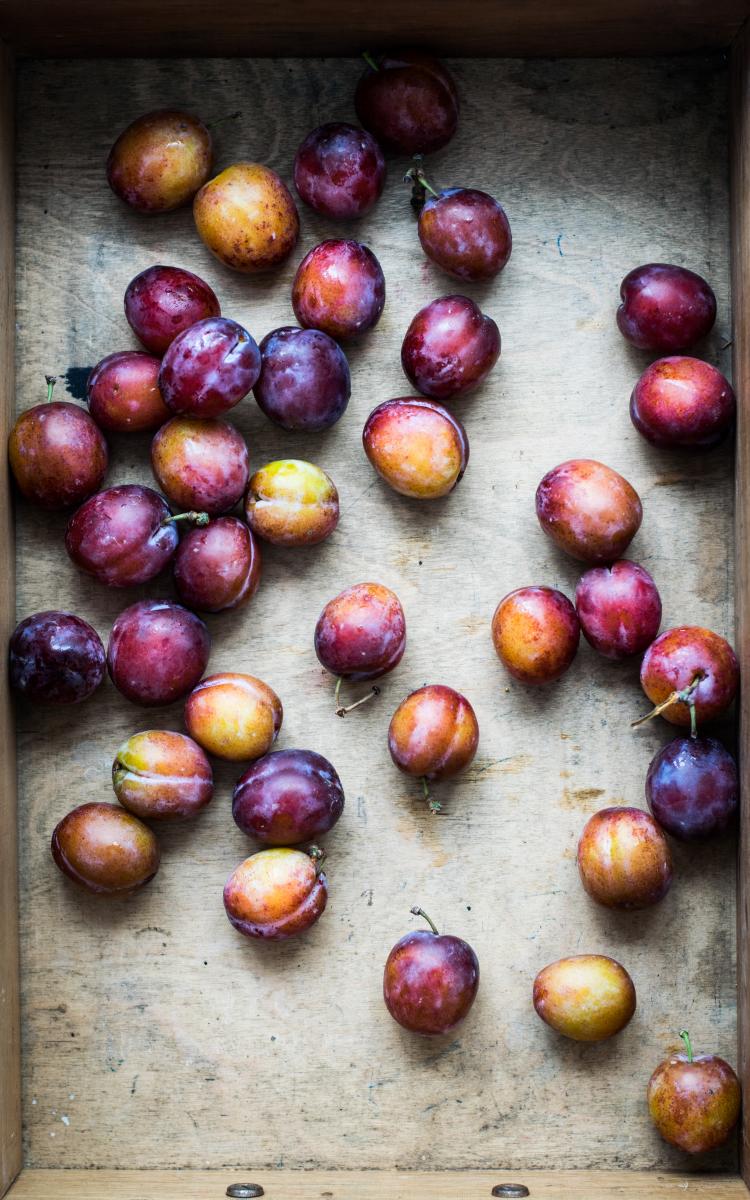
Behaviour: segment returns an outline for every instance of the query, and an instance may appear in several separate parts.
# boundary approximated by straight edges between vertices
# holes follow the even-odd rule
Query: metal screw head
[[[252,1200],[250,1199],[264,1196],[264,1190],[261,1185],[253,1183],[235,1183],[229,1185],[226,1190],[226,1195],[234,1200]]]
[[[491,1193],[493,1197],[509,1198],[514,1197],[527,1197],[530,1195],[529,1190],[525,1185],[513,1183],[505,1183],[494,1186]]]

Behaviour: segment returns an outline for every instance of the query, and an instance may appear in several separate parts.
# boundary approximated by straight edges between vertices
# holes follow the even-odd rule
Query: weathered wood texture
[[[273,1170],[253,1177],[223,1172],[103,1171],[25,1170],[10,1194],[10,1200],[98,1200],[105,1196],[110,1200],[223,1200],[228,1182],[260,1182],[268,1200],[386,1200],[487,1200],[495,1184],[507,1182],[523,1182],[529,1189],[532,1200],[645,1200],[682,1200],[695,1197],[707,1200],[747,1200],[748,1191],[738,1177],[629,1171],[525,1171],[521,1176],[500,1170],[481,1172],[401,1172],[390,1170],[373,1172],[337,1171],[333,1172]]]
[[[310,0],[304,5],[286,0],[262,7],[237,0],[216,0],[209,10],[191,0],[110,0],[104,5],[93,0],[4,0],[0,6],[0,33],[23,55],[74,56],[339,54],[358,54],[367,46],[427,45],[441,53],[524,55],[671,54],[708,47],[728,46],[750,12],[747,0],[659,0],[625,0],[603,7],[599,0],[501,0],[475,0],[463,8],[460,21],[453,0],[425,0],[417,7],[390,0],[374,5],[361,0],[350,0],[343,20],[339,0]]]
[[[213,619],[212,669],[245,668],[271,683],[286,705],[280,745],[314,746],[336,763],[346,788],[348,809],[328,841],[330,909],[308,937],[280,946],[250,944],[232,932],[221,909],[221,885],[250,846],[230,821],[229,793],[238,769],[219,768],[216,802],[199,822],[163,833],[163,868],[151,888],[127,904],[93,903],[64,884],[48,857],[49,832],[69,806],[111,796],[108,767],[122,737],[155,723],[180,728],[181,710],[139,712],[108,687],[80,710],[20,712],[25,1158],[30,1166],[420,1168],[684,1167],[649,1126],[643,1095],[650,1072],[687,1024],[697,1045],[735,1059],[734,850],[731,840],[695,851],[675,848],[676,882],[666,902],[652,912],[615,916],[588,903],[575,876],[574,849],[586,816],[609,803],[644,804],[643,781],[651,754],[672,735],[663,724],[633,734],[628,722],[645,709],[634,666],[605,664],[583,644],[577,662],[560,685],[532,693],[508,680],[492,651],[488,625],[497,600],[514,586],[546,582],[572,593],[580,569],[553,550],[535,524],[533,491],[544,470],[573,455],[597,456],[624,472],[644,497],[645,521],[631,552],[653,572],[663,592],[665,625],[695,621],[732,634],[732,447],[689,458],[650,450],[628,420],[628,393],[647,359],[625,347],[613,323],[619,280],[632,265],[652,259],[682,262],[708,274],[720,297],[718,325],[702,353],[729,368],[726,69],[715,57],[665,62],[454,62],[464,105],[456,142],[429,164],[436,180],[482,185],[502,197],[514,228],[515,252],[500,282],[469,290],[501,324],[505,350],[495,377],[478,396],[457,405],[473,445],[465,480],[446,502],[420,505],[397,497],[374,476],[361,451],[360,428],[375,403],[410,391],[399,365],[400,338],[414,310],[457,285],[423,260],[397,161],[377,212],[353,230],[380,255],[389,285],[380,327],[351,352],[354,397],[340,425],[317,439],[286,435],[266,422],[251,399],[234,411],[256,465],[279,455],[312,458],[330,472],[340,488],[343,518],[334,538],[311,552],[266,551],[262,589],[245,613]],[[74,385],[101,355],[133,344],[121,310],[127,280],[153,262],[183,263],[209,278],[225,307],[259,336],[291,319],[289,284],[302,252],[338,230],[305,212],[299,251],[280,274],[255,282],[223,271],[197,243],[189,212],[149,221],[125,211],[105,187],[102,165],[114,133],[137,113],[165,102],[198,108],[210,123],[241,108],[243,117],[219,126],[218,162],[260,157],[289,177],[294,150],[304,132],[323,119],[350,118],[356,61],[23,63],[19,79],[18,404],[25,408],[41,399],[44,372],[71,370]],[[484,976],[475,1012],[456,1036],[438,1042],[410,1039],[385,1014],[380,994],[382,964],[416,902],[476,947]],[[397,589],[410,627],[407,653],[375,704],[342,722],[333,717],[333,684],[314,658],[311,633],[322,604],[345,585],[373,577]],[[390,715],[403,694],[429,679],[451,683],[473,700],[482,728],[479,756],[464,779],[440,789],[447,815],[430,817],[415,785],[392,768],[384,740]],[[561,954],[605,950],[626,963],[638,987],[639,1013],[617,1043],[586,1047],[560,1040],[538,1021],[529,1002],[534,972]],[[108,592],[75,573],[61,547],[64,520],[19,506],[19,617],[54,603],[81,612],[106,636],[113,618],[136,595]],[[116,442],[109,481],[150,480],[146,438]],[[732,1147],[711,1157],[712,1170],[733,1165]],[[167,577],[147,591],[171,593]]]

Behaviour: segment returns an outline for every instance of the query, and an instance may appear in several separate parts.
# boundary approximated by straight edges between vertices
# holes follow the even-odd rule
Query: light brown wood
[[[19,967],[15,739],[12,705],[4,669],[0,676],[0,1196],[4,1193],[21,1166],[20,1018],[19,1009]],[[0,44],[0,444],[5,446],[15,410],[14,261],[15,224],[14,201],[14,91],[12,55]],[[15,622],[15,583],[12,509],[6,501],[0,507],[0,641],[5,645]],[[9,496],[7,457],[0,454],[0,496]]]
[[[633,734],[628,722],[645,709],[635,666],[606,664],[585,645],[561,684],[533,693],[510,681],[493,655],[488,627],[497,600],[516,585],[548,582],[571,594],[581,568],[553,551],[535,524],[533,490],[544,471],[565,458],[590,454],[621,470],[642,494],[646,516],[631,555],[652,570],[663,593],[665,626],[689,620],[731,633],[733,623],[731,447],[690,458],[649,450],[629,424],[628,396],[646,358],[627,349],[613,324],[619,283],[628,268],[650,259],[683,262],[708,275],[719,297],[718,325],[702,352],[728,369],[729,326],[725,66],[701,59],[600,62],[455,62],[465,114],[458,137],[429,167],[436,180],[485,186],[505,202],[515,234],[514,255],[500,282],[469,290],[500,323],[505,348],[499,369],[480,395],[456,404],[473,446],[467,476],[444,503],[420,505],[398,498],[376,479],[361,451],[361,427],[376,402],[410,391],[399,365],[400,338],[415,309],[457,285],[424,262],[397,161],[374,215],[349,231],[370,243],[384,265],[389,294],[381,326],[351,351],[354,397],[342,422],[319,439],[286,435],[268,424],[250,399],[234,411],[256,466],[277,456],[310,457],[330,472],[340,489],[343,520],[333,539],[311,552],[267,550],[261,590],[245,612],[213,619],[212,669],[245,668],[273,685],[286,706],[280,745],[314,746],[338,766],[348,798],[344,817],[328,839],[330,908],[308,937],[277,946],[246,943],[228,926],[221,905],[222,882],[251,847],[230,822],[229,796],[238,768],[219,768],[217,798],[198,823],[165,831],[163,868],[151,887],[127,904],[93,903],[67,886],[49,860],[48,835],[68,808],[87,799],[108,799],[111,756],[127,733],[156,724],[180,728],[181,709],[141,712],[108,686],[80,710],[20,712],[25,1162],[37,1167],[242,1167],[462,1169],[685,1166],[649,1125],[644,1100],[647,1077],[687,1024],[698,1048],[736,1057],[732,839],[695,850],[675,848],[676,880],[668,899],[651,913],[612,915],[589,904],[577,880],[573,851],[586,816],[608,803],[643,804],[647,762],[673,732],[663,723]],[[256,156],[289,176],[296,144],[320,120],[350,117],[357,62],[286,61],[22,63],[19,70],[18,403],[25,408],[42,398],[44,373],[86,368],[105,353],[133,345],[121,309],[130,276],[155,261],[184,263],[216,286],[225,309],[258,336],[292,319],[288,290],[296,263],[310,246],[339,230],[303,211],[300,250],[278,275],[253,281],[222,271],[196,240],[189,212],[147,221],[124,210],[106,188],[102,166],[114,134],[139,112],[166,102],[198,107],[210,124],[239,108],[245,116],[218,127],[218,163]],[[408,909],[416,902],[475,946],[484,972],[477,1006],[456,1036],[432,1043],[410,1038],[389,1020],[380,995],[382,964],[392,943],[414,924]],[[406,656],[375,704],[342,722],[333,717],[333,684],[312,653],[313,625],[324,602],[347,584],[374,577],[397,589],[410,628]],[[431,678],[466,692],[482,726],[479,756],[465,777],[440,789],[447,815],[431,818],[414,783],[392,768],[385,744],[389,717],[403,695]],[[637,1016],[617,1042],[587,1047],[559,1040],[534,1015],[529,996],[535,971],[560,955],[586,950],[610,952],[631,970],[640,996]],[[107,592],[77,574],[61,550],[64,519],[19,507],[19,617],[51,604],[78,610],[106,634],[115,615],[134,595]],[[110,480],[149,479],[146,438],[116,442]],[[732,1146],[711,1157],[712,1170],[733,1168]],[[168,578],[145,589],[154,596],[170,591]]]
[[[106,1196],[110,1200],[223,1200],[228,1183],[253,1182],[261,1184],[268,1200],[488,1200],[493,1186],[506,1182],[522,1182],[529,1188],[530,1200],[690,1200],[747,1200],[748,1192],[739,1177],[616,1171],[529,1171],[522,1173],[499,1170],[480,1172],[404,1172],[389,1170],[374,1172],[267,1171],[237,1172],[81,1171],[25,1170],[10,1193],[10,1200],[100,1200]]]
[[[4,0],[0,8],[0,32],[22,55],[85,56],[357,54],[369,46],[427,45],[439,53],[534,56],[680,53],[700,48],[728,46],[750,12],[747,0],[644,0],[621,0],[616,5],[594,0],[476,0],[458,14],[454,0],[422,0],[417,8],[392,0],[373,5],[361,0],[349,0],[344,20],[339,0],[313,0],[303,6],[293,0],[263,5],[231,0],[217,0],[209,9],[193,0],[109,0],[104,4],[91,0]]]

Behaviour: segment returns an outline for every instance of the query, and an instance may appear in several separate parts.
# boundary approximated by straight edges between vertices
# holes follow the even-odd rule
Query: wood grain
[[[499,1169],[485,1172],[402,1172],[390,1170],[371,1172],[274,1171],[237,1176],[227,1172],[93,1171],[25,1170],[10,1193],[10,1200],[99,1200],[104,1196],[111,1200],[223,1200],[228,1182],[256,1182],[263,1186],[267,1200],[385,1200],[487,1200],[495,1184],[507,1182],[523,1182],[529,1189],[531,1200],[655,1200],[675,1200],[696,1197],[707,1200],[747,1200],[748,1192],[739,1177],[624,1171],[525,1171],[522,1176]]]
[[[109,687],[75,712],[20,711],[25,1162],[37,1167],[409,1168],[684,1168],[650,1126],[643,1101],[647,1078],[687,1024],[698,1047],[735,1059],[734,848],[731,839],[693,852],[676,847],[676,883],[655,911],[617,916],[593,907],[581,892],[574,865],[575,844],[586,816],[607,803],[644,804],[643,781],[650,757],[672,734],[664,724],[633,734],[628,722],[645,708],[635,667],[606,664],[584,644],[569,674],[552,689],[530,692],[508,680],[492,652],[488,626],[497,600],[519,584],[549,583],[572,593],[580,569],[549,546],[534,520],[533,491],[544,470],[576,454],[600,458],[624,472],[643,496],[646,518],[631,552],[653,572],[663,593],[665,625],[696,621],[731,634],[733,620],[731,446],[689,458],[648,449],[628,422],[628,395],[647,359],[625,347],[613,323],[619,281],[632,265],[652,259],[683,262],[708,275],[719,296],[719,320],[703,354],[729,369],[726,70],[720,58],[701,59],[598,62],[454,61],[464,115],[456,141],[429,164],[434,179],[487,187],[505,202],[516,238],[513,257],[500,282],[469,290],[500,323],[504,348],[500,368],[480,394],[457,405],[473,445],[469,469],[453,497],[421,506],[392,494],[373,474],[361,450],[361,425],[376,402],[409,392],[399,366],[399,344],[411,314],[431,297],[457,288],[422,258],[397,160],[377,210],[347,231],[368,241],[383,262],[389,293],[381,326],[350,352],[354,396],[337,427],[316,438],[286,435],[268,424],[250,399],[234,411],[256,466],[277,456],[309,457],[330,472],[340,489],[343,520],[333,539],[311,552],[266,551],[262,587],[245,613],[213,619],[212,669],[244,668],[270,682],[285,704],[280,746],[312,746],[335,762],[348,795],[345,816],[327,840],[331,897],[328,912],[307,938],[277,946],[246,943],[225,922],[220,887],[250,846],[230,822],[229,795],[237,770],[220,768],[215,802],[198,823],[165,831],[163,867],[154,884],[128,904],[95,904],[66,886],[49,859],[48,835],[68,808],[87,799],[111,799],[108,768],[122,738],[155,722],[179,729],[180,709],[141,712]],[[297,260],[333,227],[303,211],[300,250],[278,275],[253,281],[223,271],[197,243],[189,212],[147,221],[123,209],[106,189],[102,166],[114,134],[138,113],[166,102],[199,108],[209,123],[239,109],[244,117],[218,126],[218,163],[256,156],[289,177],[294,150],[308,128],[325,119],[350,119],[356,61],[207,61],[196,62],[27,62],[19,67],[18,404],[25,408],[41,399],[45,371],[79,380],[101,355],[133,344],[121,310],[128,279],[154,261],[180,262],[206,276],[232,314],[259,336],[292,319],[288,290]],[[380,994],[382,964],[392,943],[411,926],[414,902],[476,947],[484,976],[472,1018],[450,1039],[409,1039],[386,1015]],[[410,628],[406,655],[375,704],[343,722],[333,717],[333,684],[314,658],[311,633],[323,603],[346,585],[372,577],[397,589]],[[448,815],[431,818],[415,785],[392,768],[384,742],[390,714],[405,693],[431,678],[467,693],[482,726],[479,756],[467,775],[441,791]],[[639,993],[639,1014],[616,1043],[585,1047],[560,1040],[537,1020],[529,999],[535,971],[564,953],[610,952],[630,969]],[[61,549],[64,520],[19,506],[19,617],[53,604],[79,611],[103,633],[133,593],[105,592],[76,573]],[[149,477],[146,438],[114,442],[110,482]],[[731,1145],[695,1168],[730,1169],[735,1163]],[[170,594],[168,577],[146,591]]]
[[[702,48],[728,46],[750,12],[747,0],[663,0],[656,6],[649,0],[624,0],[603,9],[600,0],[502,0],[475,0],[458,23],[454,0],[422,0],[418,8],[392,0],[373,5],[361,0],[349,0],[344,21],[339,0],[313,0],[303,6],[288,0],[260,7],[232,0],[216,0],[208,11],[194,0],[109,0],[105,5],[89,0],[4,0],[0,8],[0,32],[21,54],[59,57],[189,55],[357,54],[369,46],[429,45],[434,51],[453,54],[536,56],[679,53]]]

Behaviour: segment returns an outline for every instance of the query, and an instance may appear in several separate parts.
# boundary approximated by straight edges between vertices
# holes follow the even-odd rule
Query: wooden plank
[[[616,916],[592,907],[580,890],[573,859],[585,817],[606,803],[642,803],[647,762],[672,732],[656,724],[633,734],[628,721],[644,709],[635,666],[606,664],[585,645],[561,684],[533,694],[509,681],[492,654],[488,624],[499,597],[517,585],[544,581],[572,593],[580,568],[553,550],[535,525],[533,491],[544,470],[572,455],[592,455],[622,470],[643,495],[646,519],[632,549],[662,587],[665,625],[692,620],[729,633],[733,625],[731,446],[690,458],[650,450],[628,422],[628,396],[645,359],[623,345],[613,321],[619,281],[630,267],[649,258],[680,261],[708,274],[719,295],[719,322],[704,352],[728,370],[729,321],[726,66],[704,57],[681,61],[454,62],[465,111],[458,138],[430,166],[437,180],[486,186],[505,201],[515,233],[514,255],[501,281],[469,290],[499,322],[505,343],[500,367],[484,391],[454,408],[465,419],[473,452],[465,479],[445,503],[419,506],[394,496],[375,478],[361,451],[361,425],[376,402],[409,391],[398,364],[402,331],[420,304],[457,286],[424,262],[396,161],[381,204],[351,232],[372,244],[387,273],[388,299],[379,329],[352,350],[353,400],[342,422],[320,438],[289,436],[269,425],[250,399],[234,410],[256,466],[281,455],[312,458],[331,473],[341,491],[342,523],[332,540],[309,552],[267,550],[261,590],[245,612],[213,619],[212,670],[243,667],[274,685],[286,707],[280,745],[313,746],[336,763],[347,794],[347,812],[328,840],[331,892],[329,910],[307,938],[277,946],[246,943],[227,925],[221,903],[221,884],[250,847],[228,816],[229,794],[239,769],[220,767],[216,800],[197,824],[165,831],[163,868],[153,885],[129,904],[94,904],[65,885],[49,859],[48,835],[72,804],[111,797],[108,767],[122,737],[156,722],[179,729],[181,709],[141,712],[109,687],[75,712],[22,709],[20,721],[25,1162],[33,1167],[238,1167],[468,1169],[683,1168],[683,1157],[660,1141],[647,1119],[643,1094],[649,1074],[687,1024],[698,1047],[736,1057],[733,839],[699,849],[675,848],[676,883],[654,912]],[[103,354],[132,344],[120,305],[129,278],[154,261],[180,262],[206,276],[232,314],[259,336],[291,319],[288,290],[297,260],[333,227],[303,211],[300,250],[279,274],[252,281],[223,271],[196,241],[189,212],[150,221],[126,212],[105,187],[103,165],[113,134],[137,113],[166,101],[199,107],[209,122],[240,109],[245,118],[219,126],[218,162],[255,155],[289,176],[295,146],[314,122],[349,118],[357,62],[356,61],[28,62],[19,67],[18,403],[25,408],[41,398],[44,373],[86,368]],[[457,1036],[435,1043],[410,1039],[387,1018],[380,995],[382,964],[416,902],[475,946],[484,972],[477,1006]],[[333,718],[332,682],[315,660],[311,634],[322,603],[348,583],[375,577],[397,589],[410,626],[406,656],[374,705],[343,722]],[[448,815],[431,819],[415,785],[392,768],[384,740],[390,715],[403,695],[431,678],[466,692],[479,713],[482,744],[472,771],[442,791]],[[529,999],[535,971],[563,953],[609,951],[633,972],[640,1012],[617,1042],[590,1048],[562,1041],[537,1020]],[[104,634],[132,593],[105,592],[76,573],[61,549],[64,520],[19,506],[19,616],[56,603],[82,613]],[[110,480],[149,479],[146,438],[116,441]],[[712,1170],[734,1168],[732,1146],[712,1157]],[[167,577],[144,590],[156,596],[172,588]]]
[[[55,0],[4,0],[0,8],[0,31],[22,54],[55,56],[258,55],[298,54],[307,55],[356,54],[368,46],[428,45],[436,51],[453,54],[536,56],[680,53],[701,48],[728,46],[748,15],[748,0],[664,0],[656,6],[649,0],[622,0],[616,5],[602,6],[601,0],[502,0],[475,0],[457,23],[454,0],[425,0],[417,9],[398,0],[383,0],[377,6],[358,0],[348,3],[343,21],[340,0],[312,0],[303,6],[288,0],[261,8],[234,0],[217,0],[208,11],[194,0],[164,0],[156,6],[149,0],[69,0],[63,5]]]
[[[4,669],[0,675],[0,872],[0,1082],[0,1196],[20,1170],[21,1157],[20,1035],[16,793],[15,735],[12,705]],[[0,443],[5,446],[15,411],[15,331],[14,254],[15,233],[14,186],[14,88],[12,56],[5,45],[0,45]],[[0,641],[5,645],[14,625],[15,602],[14,537],[7,460],[6,454],[0,455],[0,559],[3,565],[0,575]]]
[[[425,1200],[487,1200],[493,1187],[504,1182],[522,1182],[529,1188],[530,1200],[654,1200],[675,1200],[694,1197],[707,1200],[747,1200],[748,1192],[739,1177],[649,1172],[604,1171],[527,1171],[521,1175],[500,1169],[482,1172],[402,1172],[390,1170],[373,1172],[267,1171],[236,1172],[176,1171],[95,1171],[25,1170],[11,1191],[9,1200],[100,1200],[104,1196],[112,1200],[221,1200],[231,1182],[260,1182],[268,1200]]]

